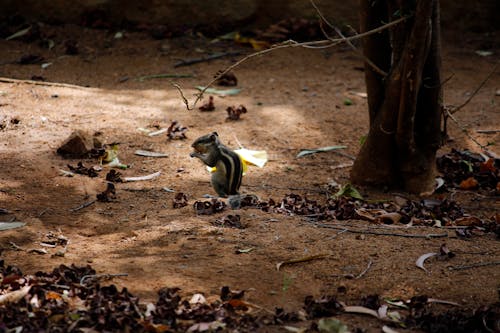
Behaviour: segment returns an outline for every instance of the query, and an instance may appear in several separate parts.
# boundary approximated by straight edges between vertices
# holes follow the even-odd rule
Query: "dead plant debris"
[[[36,54],[24,54],[26,55],[22,55],[16,62],[16,63],[21,65],[36,64],[42,63],[45,60],[43,56]]]
[[[182,140],[187,138],[186,135],[187,127],[184,127],[179,124],[178,121],[175,120],[171,122],[171,123],[167,130],[167,136],[169,140]]]
[[[365,311],[348,311],[353,315],[362,315],[370,311],[386,325],[420,329],[426,332],[493,332],[498,329],[500,317],[500,302],[471,310],[462,309],[436,313],[431,305],[435,300],[426,296],[416,296],[408,300],[393,300],[386,302],[377,295],[368,295],[361,298],[359,306],[347,306],[338,300],[336,295],[325,295],[318,298],[306,295],[302,310],[287,312],[281,308],[261,312],[249,309],[263,309],[245,301],[245,290],[233,291],[227,286],[222,287],[218,298],[209,303],[203,294],[196,294],[191,299],[180,297],[180,287],[160,288],[156,302],[144,304],[124,287],[121,291],[113,284],[101,286],[101,281],[118,277],[126,277],[127,273],[111,274],[99,274],[90,266],[61,265],[50,272],[37,272],[33,275],[24,275],[21,270],[0,260],[0,272],[2,279],[0,287],[0,319],[2,331],[37,331],[140,332],[170,332],[223,331],[255,332],[278,325],[283,325],[301,322],[308,325],[307,332],[317,332],[323,319],[340,314],[354,307]],[[458,304],[452,302],[439,301],[450,306]]]
[[[473,190],[477,189],[485,191],[490,194],[495,195],[500,195],[498,190],[500,181],[500,160],[487,157],[486,156],[474,153],[468,150],[462,150],[452,149],[449,153],[437,158],[437,167],[445,182],[445,188],[449,189],[453,188],[457,188],[465,190]]]
[[[217,79],[216,84],[220,86],[237,86],[238,82],[237,77],[232,72],[228,72],[226,73],[225,73]]]
[[[209,101],[201,106],[200,105],[199,110],[205,112],[214,111],[215,109],[214,100],[213,96],[209,96]]]
[[[181,192],[178,193],[177,192],[173,200],[173,208],[180,208],[184,207],[188,205],[188,199],[187,195]]]
[[[123,181],[121,177],[121,173],[115,170],[116,169],[111,169],[106,175],[106,181],[114,183],[122,183]]]
[[[196,201],[193,205],[195,211],[197,215],[212,215],[223,211],[227,206],[225,202],[220,200],[216,198],[213,198],[209,201]]]
[[[9,117],[2,115],[0,117],[0,131],[3,130],[5,130],[12,126],[18,125],[21,121],[18,117]],[[6,105],[4,104],[0,104],[0,106]]]
[[[241,105],[237,106],[239,107],[231,106],[226,109],[226,110],[228,114],[226,120],[233,121],[239,120],[241,115],[248,112],[245,106]]]
[[[241,216],[237,214],[229,214],[227,215],[215,220],[215,221],[211,222],[212,225],[219,227],[224,227],[240,229],[245,229],[245,225],[241,222]]]
[[[302,18],[288,18],[271,25],[266,29],[262,31],[257,31],[257,35],[256,39],[262,39],[274,43],[291,39],[297,41],[306,41],[324,38],[319,22],[316,20],[310,20]]]
[[[85,167],[83,164],[83,162],[79,161],[76,167],[69,164],[67,165],[69,169],[70,170],[75,173],[88,176],[92,178],[98,176],[98,170],[96,170],[93,166],[89,167]]]
[[[483,218],[467,215],[462,208],[455,201],[449,200],[427,199],[416,201],[408,199],[400,200],[398,204],[394,202],[371,202],[350,197],[329,197],[324,204],[298,194],[292,193],[287,195],[278,203],[273,200],[263,201],[252,199],[252,203],[241,205],[263,210],[267,212],[273,212],[288,215],[300,215],[312,220],[344,220],[357,219],[366,220],[376,224],[398,224],[414,226],[461,227],[454,230],[458,233],[462,233],[465,238],[492,232],[500,235],[500,228],[495,216],[488,218]]]
[[[111,202],[115,200],[116,198],[116,191],[115,187],[113,183],[108,182],[107,185],[107,187],[103,192],[99,193],[96,195],[97,201],[102,202]]]

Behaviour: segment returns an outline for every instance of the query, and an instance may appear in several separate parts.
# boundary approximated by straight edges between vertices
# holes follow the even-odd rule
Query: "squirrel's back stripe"
[[[241,184],[243,170],[242,163],[239,156],[235,153],[227,149],[221,148],[221,158],[226,170],[226,175],[228,182],[228,195],[238,194],[238,191]]]

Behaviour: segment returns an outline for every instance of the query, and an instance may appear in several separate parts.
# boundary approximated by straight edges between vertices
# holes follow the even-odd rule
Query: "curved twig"
[[[340,29],[335,26],[328,21],[324,16],[317,6],[313,0],[310,0],[311,5],[313,6],[321,20],[324,22],[340,36],[352,49],[355,53],[362,57],[367,64],[371,66],[373,70],[382,76],[387,76],[387,73],[381,69],[360,51],[356,47],[351,41],[346,39],[346,38],[340,30]],[[322,25],[320,25],[322,31],[325,36],[328,40],[333,39],[327,34]]]
[[[405,16],[386,24],[371,30],[352,36],[335,39],[331,38],[326,40],[303,42],[298,42],[291,39],[272,46],[270,48],[252,53],[239,60],[224,70],[217,73],[214,77],[199,93],[195,94],[196,98],[192,105],[190,106],[188,101],[184,94],[180,85],[174,82],[171,82],[172,86],[176,88],[180,93],[187,110],[193,110],[198,102],[202,99],[203,95],[207,89],[211,86],[221,77],[246,61],[261,55],[280,49],[293,47],[316,48],[323,48],[332,47],[345,42],[348,42],[366,37],[372,35],[389,28],[402,22],[409,18],[411,16]]]

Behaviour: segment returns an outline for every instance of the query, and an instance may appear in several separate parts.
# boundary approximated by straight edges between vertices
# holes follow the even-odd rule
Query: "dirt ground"
[[[205,194],[215,194],[209,183],[209,176],[201,162],[189,157],[193,139],[216,130],[227,146],[267,151],[270,161],[262,168],[250,167],[243,180],[242,192],[280,201],[288,192],[324,201],[322,190],[333,180],[343,185],[348,182],[350,158],[331,152],[296,159],[299,149],[336,145],[348,146],[343,152],[354,157],[368,128],[367,102],[360,94],[365,91],[360,59],[346,47],[325,50],[293,49],[280,50],[250,60],[234,70],[241,92],[235,96],[215,97],[215,112],[187,111],[176,89],[165,79],[137,80],[140,76],[167,73],[190,74],[194,77],[172,79],[181,85],[192,103],[195,86],[207,84],[215,74],[252,50],[232,43],[214,43],[196,36],[157,41],[141,33],[125,33],[122,39],[113,38],[115,33],[72,27],[52,27],[56,47],[50,50],[33,43],[0,40],[0,76],[21,80],[41,75],[46,81],[76,85],[68,87],[0,82],[0,117],[8,126],[0,131],[0,207],[12,212],[0,219],[7,222],[12,217],[27,224],[22,228],[0,232],[1,255],[7,264],[19,266],[25,273],[50,270],[61,264],[91,265],[99,273],[127,273],[125,277],[113,278],[112,283],[127,288],[144,301],[153,300],[161,287],[180,287],[186,297],[198,291],[208,296],[218,296],[221,286],[247,290],[245,300],[270,310],[280,306],[288,310],[299,310],[306,295],[335,294],[348,304],[357,304],[364,295],[378,294],[387,298],[407,299],[418,294],[459,303],[468,309],[498,301],[500,270],[497,266],[450,272],[447,266],[500,260],[500,243],[492,234],[464,239],[456,237],[454,230],[425,227],[379,226],[375,229],[416,234],[448,233],[450,237],[426,239],[354,234],[316,226],[307,219],[249,209],[197,217],[191,205]],[[62,159],[55,150],[76,129],[99,134],[104,143],[119,142],[119,159],[132,167],[120,172],[126,177],[162,172],[155,180],[117,184],[117,200],[108,204],[100,202],[76,211],[71,210],[89,201],[106,188],[105,169],[95,179],[84,176],[65,177],[59,172],[81,160]],[[443,77],[453,76],[445,85],[445,104],[460,105],[492,70],[499,53],[484,57],[475,53],[489,37],[473,34],[444,44]],[[461,126],[494,153],[499,154],[500,133],[479,133],[475,130],[497,130],[500,123],[499,100],[500,79],[498,70],[468,105],[455,115]],[[499,210],[498,197],[458,191],[444,195],[458,201],[469,214],[487,218]],[[13,250],[11,242],[25,250],[38,249],[49,233],[62,234],[71,241],[64,256],[51,256],[61,248],[46,248],[48,255]],[[167,127],[174,119],[188,128],[186,140],[167,140],[165,135],[149,137],[137,128]],[[481,151],[454,122],[448,123],[451,140],[439,153],[448,152],[452,147]],[[229,49],[239,50],[241,55],[174,69],[173,65],[178,61]],[[443,242],[458,255],[448,261],[427,260],[428,274],[414,265],[417,258],[424,253],[437,251]],[[368,317],[344,314],[341,321],[378,333],[382,324]],[[210,223],[229,213],[239,213],[245,229],[215,227]],[[26,54],[40,54],[50,66],[9,64]],[[249,110],[240,121],[226,121],[226,107],[242,104]],[[278,262],[326,253],[325,258],[275,269]],[[184,208],[173,209],[174,194],[164,188],[187,194],[190,203]],[[369,199],[393,199],[396,193],[359,189]],[[66,39],[78,39],[78,55],[65,55],[63,44]],[[138,149],[166,152],[167,158],[138,157],[133,153]],[[365,221],[329,221],[330,224],[371,226]],[[348,279],[346,275],[359,275],[371,260],[374,264],[360,279]],[[437,311],[447,311],[451,306],[435,304]],[[91,166],[97,161],[88,159],[83,164]]]

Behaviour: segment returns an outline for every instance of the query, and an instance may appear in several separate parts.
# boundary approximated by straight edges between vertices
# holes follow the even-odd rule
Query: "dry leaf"
[[[144,150],[136,150],[134,153],[135,155],[147,157],[168,157],[168,154],[159,152],[156,152]]]
[[[143,176],[133,177],[125,177],[124,180],[125,182],[142,181],[147,180],[151,180],[160,176],[161,174],[161,172],[159,171],[152,174],[147,175]]]
[[[202,294],[198,293],[193,295],[189,302],[189,304],[193,305],[196,304],[205,304],[207,303],[206,299]]]
[[[204,111],[205,112],[210,111],[214,111],[215,109],[214,100],[213,96],[209,96],[209,101],[201,106],[199,108],[200,111]]]
[[[496,169],[494,165],[494,160],[492,157],[485,162],[480,164],[480,172],[487,172],[489,171],[494,173],[495,171],[496,173]]]
[[[379,216],[378,215],[377,222],[381,222],[385,224],[395,224],[399,222],[402,218],[403,217],[400,213],[394,212],[390,213],[386,213]]]
[[[385,325],[382,327],[382,331],[385,333],[397,333],[399,332]]]
[[[318,254],[320,255],[315,255],[297,259],[292,259],[287,261],[281,262],[276,265],[276,269],[279,271],[282,266],[287,265],[304,262],[310,261],[318,259],[323,259],[329,256],[328,254]]]
[[[343,310],[348,313],[366,314],[372,316],[376,318],[380,318],[378,312],[372,309],[367,308],[362,306],[345,306]]]
[[[444,300],[432,298],[429,298],[427,301],[427,303],[434,303],[450,305],[455,306],[461,306],[460,304],[455,302]]]
[[[453,222],[458,226],[480,226],[482,225],[482,221],[478,217],[472,216],[465,216],[457,219]]]
[[[477,180],[473,177],[469,177],[461,182],[459,186],[461,190],[462,189],[465,190],[469,190],[477,188],[479,184]]]
[[[165,129],[161,129],[157,131],[149,133],[148,136],[153,137],[153,136],[157,136],[164,133],[168,131],[168,128],[163,128]]]
[[[438,253],[428,253],[421,255],[417,260],[416,262],[416,266],[420,268],[428,273],[430,272],[423,266],[426,259],[427,259],[434,256],[438,255]]]
[[[2,305],[12,303],[16,303],[20,300],[25,296],[26,296],[31,288],[31,286],[25,286],[21,288],[21,289],[9,292],[9,293],[2,295],[0,295],[0,305]]]
[[[213,332],[218,331],[216,330],[221,329],[223,330],[226,326],[226,324],[222,322],[218,321],[214,321],[212,322],[206,322],[196,323],[191,326],[187,331],[188,332],[207,332],[205,331]]]
[[[239,299],[232,299],[227,302],[227,303],[231,305],[234,309],[242,310],[246,311],[251,306],[245,302]]]
[[[62,298],[60,294],[53,291],[47,291],[45,295],[46,299],[48,299],[61,300]]]

